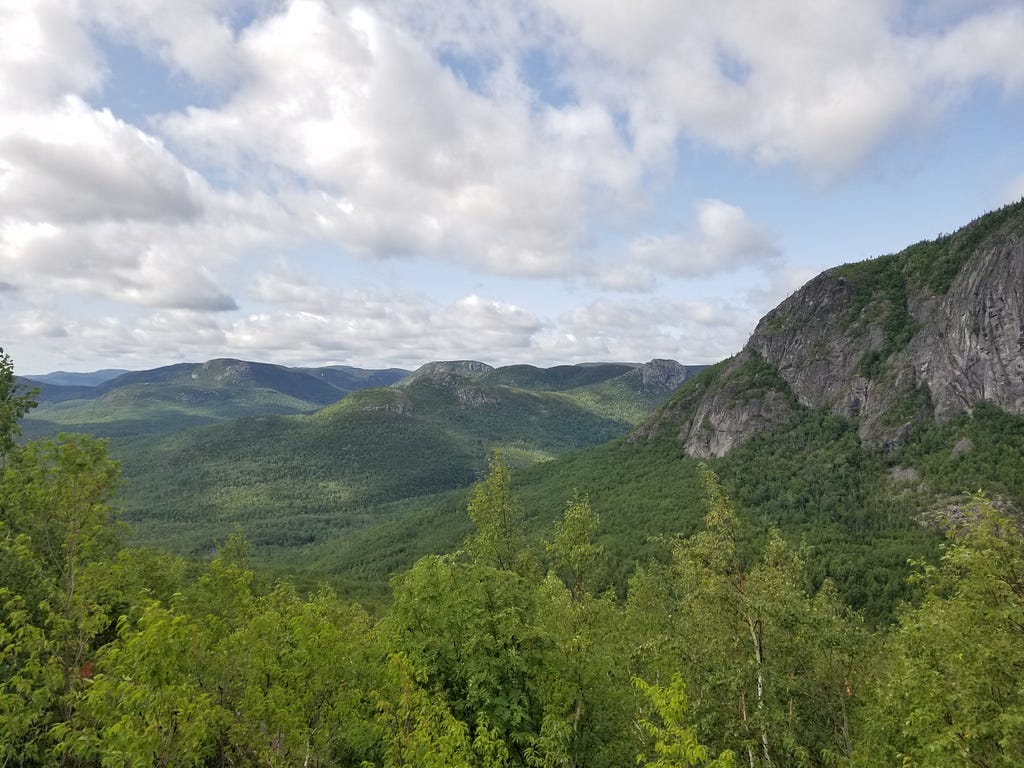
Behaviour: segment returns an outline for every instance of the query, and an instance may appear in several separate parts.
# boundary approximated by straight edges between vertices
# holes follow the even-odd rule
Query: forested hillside
[[[1024,358],[1011,342],[1024,334],[1024,280],[1004,280],[1024,268],[1024,204],[1015,204],[982,217],[956,233],[874,260],[829,270],[766,316],[741,354],[687,379],[658,411],[625,439],[516,472],[515,485],[526,503],[529,528],[538,535],[555,521],[566,488],[586,492],[603,522],[595,535],[608,549],[616,590],[623,595],[636,563],[667,556],[668,546],[658,538],[697,530],[703,514],[694,482],[700,457],[705,459],[736,500],[740,514],[760,529],[776,525],[788,541],[814,554],[808,560],[816,584],[833,578],[843,598],[873,621],[888,621],[900,600],[910,596],[905,583],[909,559],[932,555],[942,534],[940,521],[954,510],[964,492],[984,489],[1002,510],[1024,510]],[[407,569],[420,555],[451,551],[469,530],[464,493],[401,501],[382,507],[380,524],[294,553],[276,552],[277,562],[301,568],[304,564],[342,580],[376,584],[378,593],[391,574]],[[943,367],[959,353],[965,368],[934,382],[938,358],[930,362],[922,340],[936,340],[935,324],[951,322],[960,317],[961,331],[943,331]],[[949,406],[951,386],[958,392],[962,408]]]
[[[39,388],[40,407],[25,420],[24,429],[28,436],[52,436],[61,431],[81,431],[100,436],[120,439],[171,433],[193,426],[211,424],[245,416],[310,413],[362,388],[388,386],[409,374],[402,369],[368,370],[342,366],[315,368],[295,368],[230,359],[216,359],[200,364],[182,363],[144,371],[112,371],[93,374],[56,374],[25,380],[26,385]]]
[[[816,584],[833,579],[843,598],[874,622],[890,620],[900,600],[913,596],[906,583],[910,560],[933,556],[942,537],[941,520],[956,511],[966,489],[984,489],[1004,511],[1024,509],[1024,419],[989,406],[946,423],[922,426],[900,450],[889,453],[865,450],[857,438],[855,424],[811,410],[784,428],[755,438],[723,458],[706,460],[736,502],[737,514],[758,531],[774,525],[790,543],[808,554],[808,571]],[[517,471],[512,482],[524,504],[527,530],[539,538],[561,514],[561,497],[575,489],[586,494],[602,521],[594,536],[607,550],[610,581],[622,595],[638,563],[668,558],[672,536],[697,531],[703,516],[703,498],[696,481],[700,461],[686,456],[669,436],[636,445],[620,440]],[[296,571],[331,574],[338,582],[374,585],[378,595],[392,573],[403,571],[424,554],[452,551],[470,530],[465,491],[383,507],[381,524],[292,552],[275,552],[274,561]]]
[[[606,442],[627,432],[634,423],[601,415],[564,392],[532,391],[445,371],[443,376],[419,374],[400,387],[365,389],[309,416],[247,418],[143,441],[134,439],[123,460],[127,479],[121,499],[142,540],[188,553],[205,552],[237,524],[243,524],[255,544],[270,554],[349,534],[353,530],[374,526],[390,518],[385,506],[471,485],[484,470],[487,453],[499,449],[519,466],[564,452]]]
[[[424,557],[394,581],[394,599],[378,619],[324,587],[307,595],[251,571],[245,538],[232,536],[209,563],[189,563],[167,553],[122,547],[111,502],[119,479],[102,442],[82,436],[17,445],[18,420],[32,405],[32,395],[13,384],[8,357],[0,364],[0,564],[0,762],[6,765],[396,766],[754,766],[1018,765],[1024,758],[1024,701],[1017,671],[1024,662],[1020,620],[1024,610],[1024,537],[1018,524],[981,496],[963,499],[938,559],[912,566],[917,602],[901,610],[893,623],[872,628],[844,604],[829,579],[817,584],[807,562],[816,556],[786,542],[770,524],[745,521],[717,476],[707,465],[697,466],[688,484],[703,516],[692,532],[665,542],[666,557],[635,572],[624,599],[609,591],[609,554],[595,536],[602,521],[585,494],[563,492],[558,519],[538,539],[530,535],[526,507],[513,489],[508,465],[496,458],[466,505],[473,526],[457,553]]]
[[[624,766],[1015,766],[1024,761],[1024,580],[1024,398],[1024,359],[1010,337],[1024,338],[1024,282],[999,278],[1024,266],[1024,204],[982,217],[960,232],[879,260],[828,271],[767,315],[741,355],[697,374],[662,360],[634,368],[494,369],[472,361],[429,364],[395,387],[363,389],[312,415],[247,418],[133,442],[123,477],[101,440],[79,434],[26,442],[17,438],[36,397],[14,379],[10,359],[0,354],[0,566],[0,765]],[[146,536],[203,557],[124,546],[115,504],[132,497],[148,517],[133,515]],[[637,427],[636,409],[675,376],[684,381],[658,412]]]
[[[487,454],[498,448],[517,466],[548,459],[566,451],[603,443],[623,434],[649,416],[679,384],[704,368],[659,359],[645,364],[589,364],[542,369],[531,366],[492,367],[476,361],[435,362],[412,373],[342,368],[297,369],[231,360],[214,360],[202,365],[185,364],[123,374],[89,389],[89,398],[50,401],[26,420],[26,436],[54,436],[59,428],[111,437],[111,454],[123,462],[126,479],[119,500],[138,540],[189,554],[206,554],[237,525],[243,525],[262,562],[282,565],[306,559],[309,544],[345,538],[353,531],[382,524],[400,515],[391,505],[417,504],[439,492],[468,487],[483,472]]]

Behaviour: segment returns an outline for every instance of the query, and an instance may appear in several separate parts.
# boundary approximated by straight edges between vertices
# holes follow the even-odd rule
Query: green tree
[[[589,590],[596,590],[601,575],[603,548],[593,540],[599,524],[599,516],[592,511],[589,499],[576,493],[568,503],[563,518],[555,524],[554,539],[548,547],[552,555],[556,572],[562,574],[574,598],[578,601]]]
[[[39,567],[26,535],[13,536],[0,521],[0,572],[5,576],[0,588],[0,765],[30,766],[44,764],[48,747],[47,731],[53,723],[64,677],[54,642],[38,607],[41,593],[49,593],[48,581]],[[28,592],[20,587],[26,584],[33,586]]]
[[[650,578],[635,597],[649,607],[660,604],[678,619],[651,631],[654,653],[670,656],[652,668],[654,673],[679,672],[693,694],[694,721],[702,740],[715,750],[732,749],[752,765],[818,765],[828,755],[839,759],[849,752],[846,699],[852,688],[850,677],[859,653],[859,624],[845,611],[831,587],[812,597],[807,591],[803,563],[793,550],[773,531],[760,540],[741,522],[715,475],[705,467],[702,471],[708,502],[705,530],[677,544],[671,577],[653,590]]]
[[[209,652],[209,636],[203,624],[185,615],[177,606],[168,608],[151,601],[135,624],[123,616],[119,628],[120,642],[110,644],[98,655],[97,672],[81,701],[80,711],[73,724],[64,724],[55,731],[60,738],[58,752],[90,763],[96,761],[105,766],[198,766],[207,764],[216,754],[218,732],[222,729],[224,716],[215,693],[201,685],[200,662]]]
[[[862,715],[864,723],[855,761],[857,765],[956,766],[1016,766],[1024,764],[1024,685],[1020,671],[1024,668],[1024,535],[1018,521],[1001,514],[980,494],[970,501],[963,524],[951,530],[938,565],[919,563],[916,578],[926,592],[921,606],[906,610],[880,659],[887,659]]]
[[[53,746],[49,728],[71,721],[99,650],[113,635],[118,609],[123,602],[123,588],[113,565],[119,548],[110,500],[118,483],[119,467],[107,459],[105,443],[87,437],[62,435],[55,441],[34,442],[8,454],[0,485],[0,559],[4,560],[5,574],[0,623],[11,642],[0,648],[0,690],[8,708],[19,709],[24,717],[12,716],[10,722],[19,733],[7,732],[7,746],[16,754],[44,754]]]
[[[521,505],[511,492],[511,469],[504,459],[497,451],[489,461],[489,472],[486,478],[475,485],[468,509],[468,514],[478,528],[466,544],[466,548],[474,562],[510,571],[523,572],[529,569],[530,559],[527,551],[524,527],[524,512]]]
[[[258,599],[249,619],[235,629],[224,643],[240,679],[237,698],[226,705],[233,716],[230,727],[231,759],[235,763],[271,766],[303,765],[309,768],[357,763],[374,752],[376,744],[372,691],[379,681],[378,655],[370,637],[370,620],[363,610],[343,602],[326,588],[305,600],[286,582]]]
[[[388,664],[388,691],[378,695],[378,723],[383,735],[383,768],[470,768],[474,765],[472,740],[467,725],[454,716],[438,694],[431,695],[421,685],[427,680],[423,672],[415,669],[408,658],[401,654],[394,654]]]
[[[405,654],[424,681],[427,690],[448,703],[455,718],[470,726],[483,718],[518,755],[531,743],[543,719],[539,688],[545,639],[536,624],[536,603],[531,583],[517,574],[492,566],[458,562],[452,558],[432,556],[421,559],[412,569],[395,580],[394,601],[380,628],[388,652]]]
[[[19,422],[23,416],[36,406],[39,390],[22,384],[17,381],[14,374],[13,363],[9,355],[0,346],[0,467],[3,466],[4,457],[14,447],[15,441],[21,430]]]
[[[651,685],[638,678],[634,679],[634,685],[649,700],[658,719],[652,720],[645,716],[640,717],[638,724],[643,740],[648,746],[647,750],[638,757],[637,763],[646,768],[688,768],[702,766],[709,768],[734,768],[734,754],[727,749],[714,759],[709,758],[708,749],[698,741],[696,729],[692,723],[685,687],[681,677],[676,673],[667,687]],[[647,753],[653,753],[653,759],[648,759]]]
[[[630,683],[631,673],[628,663],[630,639],[626,635],[621,607],[610,592],[597,596],[579,590],[575,595],[552,573],[536,589],[537,627],[545,640],[538,677],[542,684],[537,688],[544,717],[538,737],[530,752],[538,765],[590,766],[594,768],[608,768],[628,764],[636,754],[636,737],[633,725],[636,712],[636,695]]]

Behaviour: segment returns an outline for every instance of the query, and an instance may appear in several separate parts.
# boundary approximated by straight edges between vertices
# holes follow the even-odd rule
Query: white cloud
[[[21,335],[28,337],[63,338],[68,335],[68,331],[59,318],[52,313],[48,313],[38,309],[34,309],[21,314],[16,323],[17,332]]]
[[[493,364],[524,363],[547,365],[600,360],[644,361],[656,357],[673,357],[687,364],[713,362],[738,350],[754,322],[746,311],[723,302],[681,301],[658,295],[631,302],[594,301],[555,317],[543,317],[518,306],[472,294],[445,305],[417,295],[344,292],[330,295],[328,308],[322,312],[274,308],[241,316],[180,309],[145,311],[126,317],[98,316],[64,307],[60,313],[24,314],[6,344],[23,370],[41,370],[35,358],[58,354],[68,369],[90,369],[113,365],[141,368],[182,360],[199,361],[222,355],[287,364],[344,363],[371,367],[386,366],[415,367],[430,360],[476,358]]]
[[[458,357],[492,355],[499,349],[502,356],[520,353],[531,348],[533,336],[542,329],[543,323],[536,317],[520,307],[504,302],[486,299],[471,294],[439,312],[434,321],[436,331],[457,354],[444,355]]]
[[[236,304],[204,262],[215,264],[223,258],[217,255],[216,232],[203,230],[177,231],[162,224],[138,223],[128,225],[116,222],[55,226],[50,224],[0,223],[0,266],[20,286],[84,296],[104,297],[119,302],[159,307],[203,309],[217,311],[234,308]]]
[[[243,353],[278,360],[362,361],[366,364],[417,365],[428,360],[506,354],[509,349],[529,349],[532,336],[541,328],[541,322],[521,308],[472,295],[444,307],[423,298],[409,295],[386,296],[363,293],[346,293],[331,297],[330,312],[281,311],[277,310],[249,315],[226,328],[226,345]]]
[[[758,309],[793,288],[800,275],[784,267],[778,235],[740,207],[715,199],[700,200],[691,227],[650,206],[667,187],[698,199],[704,192],[688,178],[688,150],[724,152],[739,163],[794,164],[820,180],[842,180],[907,125],[929,125],[985,83],[1013,96],[1024,86],[1024,9],[1017,2],[942,0],[929,4],[827,0],[694,4],[667,0],[513,0],[509,3],[316,0],[0,0],[0,275],[7,327],[62,354],[106,354],[139,361],[149,348],[199,358],[225,353],[256,357],[410,363],[441,357],[501,355],[528,362],[661,356],[705,362],[736,351],[755,311],[707,299],[682,302],[656,294],[667,285],[681,292],[720,273],[770,273],[763,287],[735,289]],[[103,107],[103,99],[132,78],[105,69],[120,64],[106,42],[112,39],[158,67],[191,107],[131,123]],[[416,257],[419,275],[433,262],[456,262],[444,272],[471,275],[460,300],[440,305],[396,280],[389,293],[357,290],[368,282],[349,258]],[[554,285],[579,292],[575,311],[504,302],[492,286],[522,285],[493,275],[560,280]],[[281,262],[260,271],[247,260],[313,247],[353,273],[342,291]],[[644,296],[613,303],[591,301],[584,293],[594,287]],[[641,238],[638,222],[659,222]],[[609,242],[627,243],[612,259]],[[248,289],[231,283],[247,275]]]
[[[288,180],[304,179],[285,198],[310,236],[325,238],[366,256],[428,254],[455,258],[500,274],[549,275],[569,273],[585,234],[582,225],[590,195],[596,190],[626,196],[640,180],[642,169],[631,156],[607,108],[593,101],[556,109],[538,104],[512,71],[500,68],[491,75],[488,95],[480,95],[446,68],[420,42],[363,7],[333,9],[325,2],[294,0],[281,11],[254,24],[241,35],[238,51],[246,82],[223,107],[190,110],[164,118],[161,130],[200,162],[225,167],[230,175],[288,188]]]
[[[818,274],[813,269],[788,267],[769,273],[764,280],[758,282],[747,292],[746,299],[749,305],[762,314],[766,313]]]
[[[777,268],[782,256],[777,235],[769,229],[752,221],[740,207],[715,199],[706,199],[698,202],[695,208],[695,221],[691,231],[636,237],[617,258],[600,260],[590,266],[587,275],[593,284],[604,289],[622,291],[653,291],[659,286],[659,278],[683,278],[706,277],[750,267],[763,270]]]
[[[3,44],[0,48],[0,111],[35,108],[67,93],[84,93],[96,89],[102,81],[102,65],[84,26],[80,4],[72,0],[34,0],[30,2],[4,0],[0,5],[0,27],[3,31]]]
[[[94,22],[109,32],[129,41],[147,54],[158,56],[174,69],[202,81],[225,81],[235,74],[232,19],[236,15],[253,12],[271,6],[269,0],[89,0],[89,11]]]
[[[746,266],[764,266],[780,257],[780,250],[772,233],[750,221],[742,209],[719,200],[707,199],[697,205],[697,230],[694,237],[679,235],[647,236],[634,241],[630,247],[630,257],[638,263],[674,276],[698,276],[730,271]]]
[[[648,299],[629,302],[598,300],[565,313],[558,322],[537,344],[550,360],[561,355],[574,360],[591,359],[645,361],[654,357],[670,357],[686,364],[713,363],[741,349],[755,320],[750,311],[725,301],[683,301],[658,295]]]
[[[991,8],[976,5],[973,16],[956,16],[938,31],[899,28],[900,15],[889,1],[790,0],[752,4],[738,0],[728,0],[699,8],[669,0],[650,0],[641,4],[595,3],[588,0],[546,0],[577,35],[584,52],[604,63],[602,68],[582,67],[574,72],[577,92],[626,109],[637,148],[650,155],[668,149],[680,134],[769,163],[795,162],[820,178],[834,178],[853,169],[901,126],[921,117],[930,118],[950,103],[949,86],[969,85],[984,77],[1014,90],[1022,85],[1024,63],[1018,53],[1024,43],[1024,9],[1014,4]]]
[[[651,292],[657,287],[657,279],[649,267],[630,261],[599,262],[593,269],[591,278],[593,283],[599,287],[608,290],[628,292]]]
[[[1015,3],[968,18],[926,47],[920,54],[926,76],[938,84],[947,83],[963,87],[983,78],[990,78],[1011,91],[1024,86],[1024,66],[1020,54],[1024,39],[1024,8]]]
[[[278,260],[271,270],[258,273],[253,280],[252,290],[255,297],[264,302],[283,305],[293,309],[314,314],[328,311],[331,301],[327,288],[302,275],[284,260]]]
[[[114,219],[187,219],[199,216],[207,185],[199,176],[182,166],[156,139],[114,117],[109,111],[94,111],[78,98],[70,95],[54,111],[13,114],[0,124],[0,201],[2,218],[39,222],[75,222]]]

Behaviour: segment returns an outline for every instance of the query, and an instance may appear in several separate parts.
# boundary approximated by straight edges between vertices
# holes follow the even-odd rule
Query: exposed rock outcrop
[[[1024,414],[1024,201],[982,217],[953,235],[915,245],[898,254],[827,270],[807,284],[762,318],[741,354],[687,385],[653,419],[633,434],[637,440],[674,429],[689,455],[721,455],[753,435],[784,423],[800,407],[821,408],[856,421],[863,442],[889,448],[905,440],[912,425],[923,418],[947,419],[970,409],[975,403],[988,400],[1013,413]],[[750,387],[751,371],[764,382],[773,375],[778,379],[766,386]]]
[[[991,401],[1014,413],[1024,413],[1024,234],[1019,220],[1015,236],[1004,236],[987,240],[973,256],[969,264],[960,272],[946,296],[924,297],[910,308],[920,330],[911,341],[900,361],[904,366],[912,367],[918,379],[928,385],[937,418],[947,418],[962,412],[981,400]]]
[[[674,360],[656,358],[638,367],[641,377],[641,391],[645,393],[658,393],[674,391],[691,375],[687,367]]]
[[[706,370],[694,378],[651,419],[630,435],[632,441],[654,437],[668,429],[672,430],[689,455],[701,458],[724,454],[753,434],[771,429],[787,421],[798,407],[795,397],[773,369],[755,352],[745,350],[732,359]]]
[[[427,385],[439,387],[446,391],[446,396],[453,397],[461,408],[473,408],[500,403],[501,399],[494,388],[480,384],[480,377],[484,374],[496,370],[491,366],[478,361],[440,361],[425,364],[419,368],[408,378],[396,385],[399,388]]]
[[[483,362],[468,360],[460,361],[444,361],[432,362],[425,364],[412,373],[403,383],[407,383],[426,378],[442,384],[451,384],[458,381],[467,376],[474,376],[493,371],[493,367]]]

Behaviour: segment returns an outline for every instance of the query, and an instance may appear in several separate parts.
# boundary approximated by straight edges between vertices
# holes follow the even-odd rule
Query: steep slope
[[[473,360],[460,360],[456,361],[441,361],[429,362],[412,372],[409,376],[397,383],[401,386],[422,379],[430,379],[442,381],[451,376],[472,377],[494,371],[493,367],[485,363]]]
[[[552,526],[564,514],[566,501],[575,491],[586,495],[601,521],[596,537],[608,557],[608,578],[622,593],[636,567],[652,559],[665,559],[675,537],[698,531],[707,509],[698,469],[704,460],[723,480],[740,514],[761,533],[773,526],[804,553],[815,585],[831,578],[846,601],[873,621],[890,621],[899,602],[914,597],[905,584],[909,560],[935,556],[944,517],[958,514],[967,492],[982,489],[1004,509],[1024,509],[1024,416],[1013,416],[994,406],[983,404],[946,422],[929,421],[914,429],[907,443],[891,451],[868,449],[859,440],[856,422],[806,407],[784,424],[750,438],[721,458],[696,459],[685,454],[671,432],[633,443],[618,440],[517,470],[513,489],[525,508],[532,534],[550,539]],[[381,508],[377,524],[347,531],[346,535],[321,539],[305,550],[274,555],[293,568],[328,573],[344,581],[374,584],[378,594],[385,591],[389,575],[408,567],[420,556],[455,550],[473,528],[466,513],[467,491],[404,500]]]
[[[860,437],[867,445],[894,447],[905,441],[912,426],[933,417],[945,421],[981,402],[991,402],[1014,414],[1024,413],[1024,201],[981,217],[954,234],[918,244],[893,255],[827,270],[762,318],[742,352],[685,386],[632,439],[647,439],[664,432],[674,433],[692,457],[721,456],[751,437],[790,421],[802,408],[820,408],[857,422]]]

